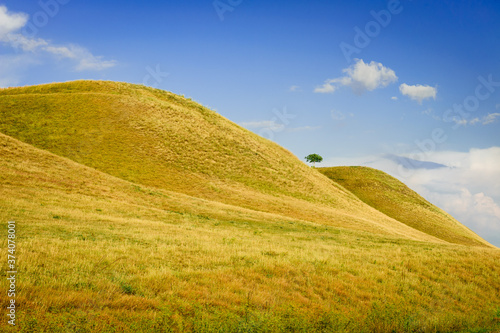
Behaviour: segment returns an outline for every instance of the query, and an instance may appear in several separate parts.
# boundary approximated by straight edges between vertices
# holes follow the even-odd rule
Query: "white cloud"
[[[421,189],[423,195],[430,201],[436,203],[439,207],[448,212],[458,220],[488,241],[500,247],[500,208],[493,198],[482,192],[473,193],[466,187],[461,187],[452,192],[446,193],[440,193],[436,192],[431,183],[427,189]]]
[[[470,125],[475,125],[479,123],[483,125],[488,125],[493,123],[496,122],[496,118],[500,117],[500,113],[492,113],[487,115],[480,118],[478,117],[468,120],[469,119],[461,118],[457,117],[451,120],[456,123],[455,124],[463,126]]]
[[[93,56],[93,55],[89,53],[85,57],[80,59],[79,63],[76,67],[77,72],[78,71],[87,71],[85,70],[100,71],[109,68],[113,67],[117,64],[115,60],[108,61],[102,60],[103,56]]]
[[[391,83],[396,82],[398,78],[393,70],[383,66],[381,63],[377,63],[373,61],[366,65],[362,60],[358,60],[354,65],[343,71],[349,75],[347,77],[341,79],[342,84],[351,86],[354,91],[358,93],[362,93],[366,90],[371,91],[378,88],[387,86]]]
[[[28,38],[18,33],[10,33],[1,40],[6,43],[12,47],[17,50],[20,49],[26,52],[34,52],[43,47],[48,45],[49,43],[42,39]]]
[[[28,15],[24,13],[13,13],[9,12],[6,6],[2,5],[0,8],[0,41],[8,45],[13,48],[22,50],[26,53],[31,53],[34,55],[39,55],[45,53],[60,59],[71,59],[76,63],[74,69],[77,71],[96,70],[98,71],[115,66],[116,62],[113,60],[103,60],[102,57],[93,55],[90,51],[80,46],[71,44],[66,46],[60,46],[54,45],[49,41],[39,38],[33,38],[27,37],[19,32],[27,23],[28,19]],[[5,71],[0,71],[0,75],[5,76]],[[18,68],[23,69],[22,63]]]
[[[325,159],[325,165],[364,165],[382,170],[392,175],[400,180],[432,203],[448,212],[460,222],[468,227],[488,241],[500,248],[500,182],[496,181],[500,178],[500,147],[493,147],[486,149],[472,149],[466,152],[446,151],[437,151],[433,153],[427,153],[422,156],[425,160],[449,166],[448,168],[407,170],[393,161],[375,156],[369,156],[354,158],[343,158]],[[417,158],[410,154],[405,156],[409,158]]]
[[[392,95],[391,100],[398,100],[398,97],[394,96],[393,97]]]
[[[348,116],[350,117],[354,117],[354,115],[355,114],[351,113],[346,114],[340,111],[335,110],[331,110],[330,115],[331,113],[331,118],[336,121],[338,121],[345,120]]]
[[[52,54],[61,58],[75,59],[78,63],[75,68],[77,71],[94,70],[101,70],[112,67],[116,65],[116,61],[106,61],[102,60],[102,57],[97,57],[93,55],[86,49],[76,45],[71,45],[67,46],[49,46],[42,48],[46,51]]]
[[[372,91],[378,88],[385,87],[391,83],[396,82],[398,78],[393,70],[384,66],[380,63],[372,61],[367,65],[362,59],[357,59],[353,65],[343,70],[346,76],[338,78],[326,80],[323,85],[315,88],[314,92],[321,93],[333,93],[339,86],[350,86],[354,93],[359,95],[367,91]]]
[[[72,45],[68,47],[64,46],[61,47],[51,46],[44,47],[44,50],[54,55],[59,56],[63,58],[76,58],[77,56],[74,50],[70,50],[75,48]]]
[[[472,119],[470,122],[471,125],[473,125],[481,121],[480,120],[480,119],[476,117],[477,118]]]
[[[422,113],[431,117],[435,120],[437,121],[441,121],[443,119],[440,116],[436,115],[433,109],[431,108],[427,108],[426,110],[422,111]]]
[[[28,38],[17,32],[18,31],[25,26],[28,20],[28,15],[24,13],[10,13],[5,5],[0,5],[0,41],[9,45],[14,48],[20,48],[24,51],[32,51],[41,46],[47,45],[46,41],[40,39]]]
[[[314,90],[315,93],[332,93],[337,89],[335,88],[338,88],[331,83],[335,83],[335,80],[332,80],[328,79],[330,80],[326,80],[324,84],[321,86],[316,87]]]
[[[24,27],[28,20],[28,15],[23,13],[10,13],[6,6],[2,5],[0,8],[0,40],[3,40],[9,34],[13,32],[17,31],[23,27]]]
[[[416,190],[430,201],[443,209],[484,238],[500,246],[500,184],[494,180],[500,179],[500,146],[486,149],[472,149],[467,152],[437,152],[427,155],[429,159],[435,162],[453,166],[453,168],[447,168],[431,170],[418,170],[410,176],[400,178],[406,183]]]
[[[292,85],[289,89],[289,91],[294,92],[296,92],[301,91],[300,86],[296,85]]]
[[[500,116],[500,113],[493,113],[491,114],[486,115],[488,116],[483,117],[482,122],[483,125],[486,125],[495,122],[496,118]]]
[[[413,100],[417,101],[421,104],[423,100],[433,98],[435,101],[437,92],[437,88],[426,85],[407,85],[406,83],[402,83],[399,88],[401,94],[409,97]]]

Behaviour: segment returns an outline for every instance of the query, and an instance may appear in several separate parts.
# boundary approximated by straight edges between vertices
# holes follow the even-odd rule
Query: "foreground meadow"
[[[13,173],[3,169],[3,185],[0,190],[0,217],[4,222],[15,217],[17,226],[18,286],[17,328],[10,328],[5,317],[0,324],[0,330],[4,332],[349,332],[496,332],[500,327],[500,252],[496,249],[414,241],[316,224],[224,205],[156,189],[152,189],[97,174],[95,183],[81,183],[72,178],[56,178],[39,174],[29,166],[21,166]],[[8,288],[5,277],[8,262],[1,260],[1,294],[5,295]],[[6,250],[7,224],[2,222],[0,244]],[[30,181],[22,179],[22,169],[31,175]],[[1,307],[6,308],[8,300],[2,296]]]

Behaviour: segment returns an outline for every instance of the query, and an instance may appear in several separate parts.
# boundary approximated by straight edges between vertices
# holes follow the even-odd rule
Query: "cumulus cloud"
[[[500,207],[494,199],[483,192],[472,192],[466,187],[461,187],[450,193],[437,193],[430,183],[427,189],[422,189],[421,192],[429,201],[433,202],[438,206],[449,213],[462,223],[468,227],[486,240],[500,248]]]
[[[423,100],[433,98],[435,101],[437,92],[437,88],[426,85],[419,85],[421,84],[413,85],[408,85],[404,83],[400,85],[399,89],[402,95],[408,96],[410,98],[417,101],[421,104]]]
[[[377,156],[369,156],[354,158],[344,158],[325,159],[324,164],[328,166],[339,165],[363,165],[373,167],[384,171],[399,179],[432,203],[448,212],[460,222],[494,245],[500,247],[500,182],[496,181],[500,178],[500,147],[492,147],[485,149],[472,149],[466,152],[446,151],[439,151],[423,154],[420,159],[449,167],[431,168],[421,168],[407,169],[405,163],[406,159],[388,159]],[[419,157],[411,154],[399,154],[409,159],[416,159]]]
[[[9,13],[9,12],[6,6],[0,5],[0,40],[4,38],[9,34],[18,30],[25,26],[28,20],[28,15],[23,13]]]
[[[5,5],[0,5],[0,42],[18,50],[37,55],[44,53],[60,59],[70,59],[75,63],[74,70],[79,71],[95,70],[100,71],[117,65],[114,60],[104,60],[102,57],[93,55],[90,51],[83,47],[74,44],[66,45],[55,45],[51,42],[45,39],[28,37],[19,32],[28,23],[28,15],[24,13],[14,13],[10,12]],[[1,71],[2,76],[5,77],[5,71]]]
[[[314,90],[315,93],[334,93],[337,88],[336,83],[336,79],[327,79],[324,84],[321,86],[316,87]]]
[[[429,159],[437,163],[454,166],[449,168],[430,170],[418,170],[405,177],[401,177],[402,180],[415,189],[430,201],[442,208],[484,238],[500,247],[500,183],[491,180],[500,179],[500,146],[486,149],[472,149],[467,152],[437,152],[427,155]]]
[[[319,93],[332,93],[342,86],[350,86],[354,93],[359,95],[367,91],[372,91],[378,88],[386,87],[388,85],[399,80],[393,70],[384,66],[380,63],[372,61],[367,64],[361,59],[356,59],[355,63],[349,67],[344,69],[345,76],[338,78],[326,80],[323,85],[315,88],[314,92]]]

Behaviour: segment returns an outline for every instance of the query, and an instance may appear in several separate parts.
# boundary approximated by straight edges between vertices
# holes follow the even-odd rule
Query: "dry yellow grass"
[[[168,92],[131,84],[95,81],[77,81],[66,83],[7,89],[0,92],[0,132],[40,148],[120,178],[140,184],[169,190],[241,207],[329,225],[420,240],[440,242],[436,238],[397,221],[368,206],[351,193],[304,164],[283,148],[248,131],[196,103]],[[470,237],[461,238],[461,242],[467,244],[473,238],[481,240],[470,231]]]
[[[334,167],[317,169],[322,173],[334,181],[340,184],[350,191],[367,204],[387,215],[411,227],[448,242],[462,244],[479,245],[487,243],[448,214],[430,203],[397,179],[381,171],[372,168],[355,166],[357,167]]]
[[[266,332],[295,330],[309,332],[326,330],[352,332],[385,332],[389,331],[454,332],[464,328],[494,328],[500,301],[500,252],[494,249],[414,241],[402,238],[327,226],[204,200],[168,191],[130,183],[34,148],[0,134],[0,218],[4,221],[15,219],[18,227],[19,303],[18,321],[22,331],[74,332],[111,331],[149,332],[220,331]],[[7,286],[3,277],[0,292],[5,295]],[[1,321],[0,330],[9,331],[6,321]],[[1,273],[5,274],[7,262],[1,261]],[[6,224],[2,223],[0,233],[6,235]],[[1,237],[0,244],[4,250],[6,237]],[[6,301],[3,297],[0,305],[5,309]]]
[[[43,332],[459,332],[491,332],[500,329],[500,252],[497,248],[452,244],[394,220],[360,201],[355,195],[294,158],[289,152],[244,130],[211,112],[173,94],[131,85],[94,82],[71,83],[0,91],[1,130],[47,150],[42,150],[0,133],[0,248],[6,249],[7,220],[16,220],[17,231],[19,327],[14,330],[0,320],[0,331]],[[229,146],[203,141],[194,141],[202,147],[216,150],[199,153],[203,158],[216,157],[216,162],[192,159],[188,168],[182,158],[198,151],[189,142],[195,135],[182,134],[188,142],[151,139],[169,132],[164,112],[176,107],[177,112],[195,113],[191,117],[213,117],[215,126],[227,129],[221,137],[230,136],[240,150],[224,152]],[[108,112],[119,112],[121,104],[139,103],[134,115],[112,118]],[[157,121],[161,129],[155,130],[151,120],[142,130],[137,124],[147,112],[162,114]],[[0,260],[0,295],[6,295],[7,260]],[[237,162],[256,164],[238,179]],[[93,134],[94,118],[101,115],[101,128]],[[105,137],[98,145],[91,141],[101,135]],[[189,182],[170,183],[176,176]],[[150,97],[153,109],[143,110]],[[2,296],[0,306],[5,309],[8,300]],[[170,131],[184,133],[180,125]],[[103,165],[99,158],[108,159],[110,165]]]

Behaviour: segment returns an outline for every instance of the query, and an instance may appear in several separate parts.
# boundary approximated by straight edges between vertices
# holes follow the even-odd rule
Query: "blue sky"
[[[500,1],[396,1],[275,1],[249,0],[119,1],[44,0],[0,1],[0,86],[5,87],[84,79],[99,79],[141,83],[188,96],[237,123],[284,146],[300,158],[314,152],[324,156],[323,166],[360,164],[379,168],[399,178],[488,240],[500,247],[500,163]],[[389,154],[442,164],[443,168],[429,169],[418,163],[401,165]]]

